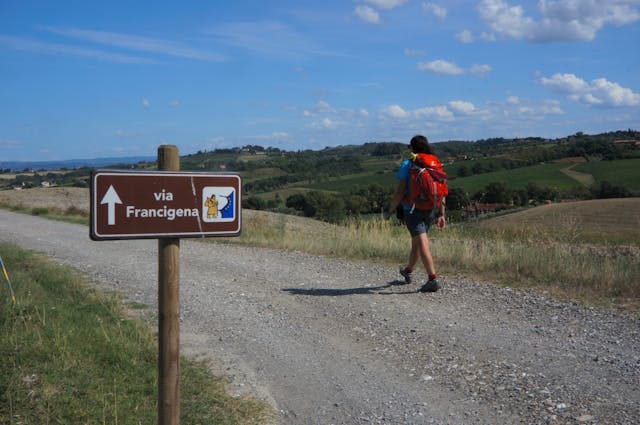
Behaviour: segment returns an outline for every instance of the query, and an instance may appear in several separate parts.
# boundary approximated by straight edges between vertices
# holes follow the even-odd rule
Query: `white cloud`
[[[603,78],[592,80],[590,87],[591,87],[591,94],[598,104],[602,103],[606,105],[619,106],[634,106],[640,104],[640,94],[634,93],[631,89],[623,87],[616,83],[611,82]]]
[[[377,11],[370,7],[362,5],[358,5],[355,9],[355,15],[362,20],[369,23],[374,24],[379,24],[381,21],[380,17]]]
[[[520,98],[517,96],[511,96],[507,98],[507,103],[509,104],[516,105],[520,103]]]
[[[495,32],[501,34],[509,38],[521,38],[530,31],[534,21],[530,18],[524,16],[524,9],[520,6],[509,6],[504,0],[482,0],[477,7],[481,17],[489,26]]]
[[[464,30],[460,32],[455,36],[457,40],[463,43],[473,43],[475,40],[475,38],[469,30]]]
[[[324,118],[321,122],[321,126],[324,128],[328,129],[332,129],[336,127],[337,125],[337,123],[331,119],[329,118]]]
[[[484,76],[489,73],[492,69],[492,67],[488,65],[484,64],[483,65],[475,64],[470,68],[470,73],[474,74],[475,75]]]
[[[335,113],[336,111],[334,108],[330,106],[327,102],[323,100],[320,100],[316,103],[315,108],[317,112],[324,112]]]
[[[366,2],[374,5],[379,8],[384,9],[390,9],[395,8],[403,4],[408,0],[365,0]]]
[[[450,121],[454,119],[454,114],[445,106],[440,105],[438,106],[432,106],[420,108],[414,111],[414,115],[418,118],[430,118],[438,120]]]
[[[151,105],[150,101],[146,98],[143,98],[142,100],[142,104],[144,108],[149,108]]]
[[[540,107],[540,112],[546,115],[559,115],[564,113],[564,111],[562,110],[558,101],[547,101],[545,104]]]
[[[526,106],[522,106],[517,109],[517,111],[521,114],[528,114],[532,115],[536,112],[533,109],[533,108]]]
[[[492,69],[491,66],[484,64],[474,64],[470,69],[466,70],[453,63],[443,60],[434,60],[436,61],[424,62],[420,62],[417,66],[420,71],[429,72],[436,74],[453,75],[460,75],[468,73],[482,77],[489,73]]]
[[[176,108],[180,106],[181,105],[180,101],[176,100],[173,100],[169,102],[169,106]]]
[[[393,118],[406,118],[410,116],[409,112],[406,111],[398,105],[394,104],[387,107],[382,110],[383,114]]]
[[[453,112],[445,105],[427,106],[410,111],[403,109],[400,105],[394,104],[381,109],[379,113],[383,116],[395,119],[408,120],[406,119],[421,121],[426,118],[441,121],[451,121],[455,119]],[[458,106],[463,106],[461,105],[455,104]]]
[[[634,93],[631,89],[623,87],[616,83],[611,82],[604,78],[595,79],[588,83],[582,79],[572,74],[555,74],[549,78],[543,77],[539,80],[543,86],[568,98],[575,101],[590,105],[594,105],[615,107],[640,105],[640,94]]]
[[[318,120],[313,122],[309,124],[309,127],[313,129],[326,130],[332,130],[344,124],[343,122],[327,117]]]
[[[323,100],[319,100],[312,108],[307,109],[303,111],[303,116],[308,117],[312,117],[324,114],[334,114],[338,112],[337,110],[332,107],[329,103]]]
[[[422,5],[423,9],[431,13],[435,16],[441,21],[445,19],[447,15],[447,9],[438,5],[431,3],[423,3]]]
[[[573,74],[555,74],[550,78],[542,77],[540,81],[546,87],[563,94],[573,94],[581,92],[587,89],[588,86],[586,82]]]
[[[475,111],[475,107],[472,103],[464,101],[450,101],[448,104],[451,109],[456,112],[460,113],[467,114],[471,113]]]
[[[436,60],[429,62],[420,62],[418,65],[418,69],[422,71],[430,72],[438,74],[455,75],[459,75],[464,73],[464,70],[453,63],[442,60]]]
[[[564,41],[589,41],[594,39],[598,31],[606,25],[614,25],[619,26],[629,24],[640,20],[639,0],[619,0],[613,1],[591,0],[539,0],[537,4],[540,16],[537,20],[527,15],[522,6],[513,6],[504,0],[482,0],[476,8],[484,22],[488,25],[492,33],[483,35],[486,40],[498,36],[514,39],[523,39],[535,42]]]

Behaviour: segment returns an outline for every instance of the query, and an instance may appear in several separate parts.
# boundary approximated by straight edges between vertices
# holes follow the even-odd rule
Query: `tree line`
[[[338,194],[319,191],[312,191],[294,194],[284,199],[277,193],[274,199],[266,200],[255,195],[243,199],[243,208],[272,211],[305,216],[333,223],[338,223],[350,218],[379,214],[387,208],[395,188],[373,184],[366,187],[355,187],[345,194]],[[588,188],[578,186],[562,192],[555,188],[540,185],[530,181],[525,188],[511,189],[505,182],[490,182],[482,189],[470,195],[461,188],[450,188],[446,201],[447,209],[454,218],[462,219],[461,212],[468,206],[477,203],[502,204],[504,209],[515,207],[524,207],[562,199],[582,200],[630,197],[634,195],[626,188],[604,181]]]

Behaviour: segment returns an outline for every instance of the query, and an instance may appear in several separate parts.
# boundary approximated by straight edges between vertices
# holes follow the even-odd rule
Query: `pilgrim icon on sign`
[[[229,222],[235,220],[235,202],[236,192],[233,187],[204,187],[202,194],[203,203],[202,208],[202,220],[205,222]]]

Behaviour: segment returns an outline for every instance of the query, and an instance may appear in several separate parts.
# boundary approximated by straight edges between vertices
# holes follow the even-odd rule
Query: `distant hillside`
[[[0,161],[0,170],[8,170],[15,172],[26,170],[48,170],[71,169],[75,169],[84,167],[88,167],[92,168],[110,166],[118,164],[126,165],[141,162],[155,161],[156,157],[142,156],[135,157],[117,157],[103,158],[81,159],[75,159],[55,161]]]
[[[434,143],[434,148],[449,177],[449,192],[446,208],[458,212],[451,217],[464,219],[463,210],[471,203],[490,204],[496,208],[525,207],[563,200],[575,200],[640,197],[640,132],[628,130],[592,135],[580,133],[554,140],[535,137],[512,139],[498,138],[475,141],[450,141]],[[184,171],[215,172],[238,172],[243,177],[243,208],[297,214],[338,223],[346,218],[380,213],[388,204],[396,185],[395,174],[402,160],[408,158],[409,150],[406,142],[380,141],[354,145],[330,147],[318,150],[285,151],[277,148],[254,145],[188,154],[180,157],[180,169]],[[12,163],[9,168],[21,170],[28,168],[40,170],[45,167],[68,168],[62,172],[4,173],[0,174],[0,189],[64,186],[87,187],[90,168],[102,167],[156,169],[155,158],[130,157],[64,161],[48,163]]]

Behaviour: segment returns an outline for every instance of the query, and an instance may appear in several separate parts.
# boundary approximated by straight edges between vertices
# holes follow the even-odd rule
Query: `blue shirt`
[[[410,167],[411,161],[407,159],[402,162],[400,167],[396,173],[396,178],[399,180],[405,180],[406,183],[405,188],[405,195],[409,194],[408,193],[409,187],[409,183]],[[411,210],[411,206],[407,205],[406,206],[403,201],[403,209],[407,211]]]

